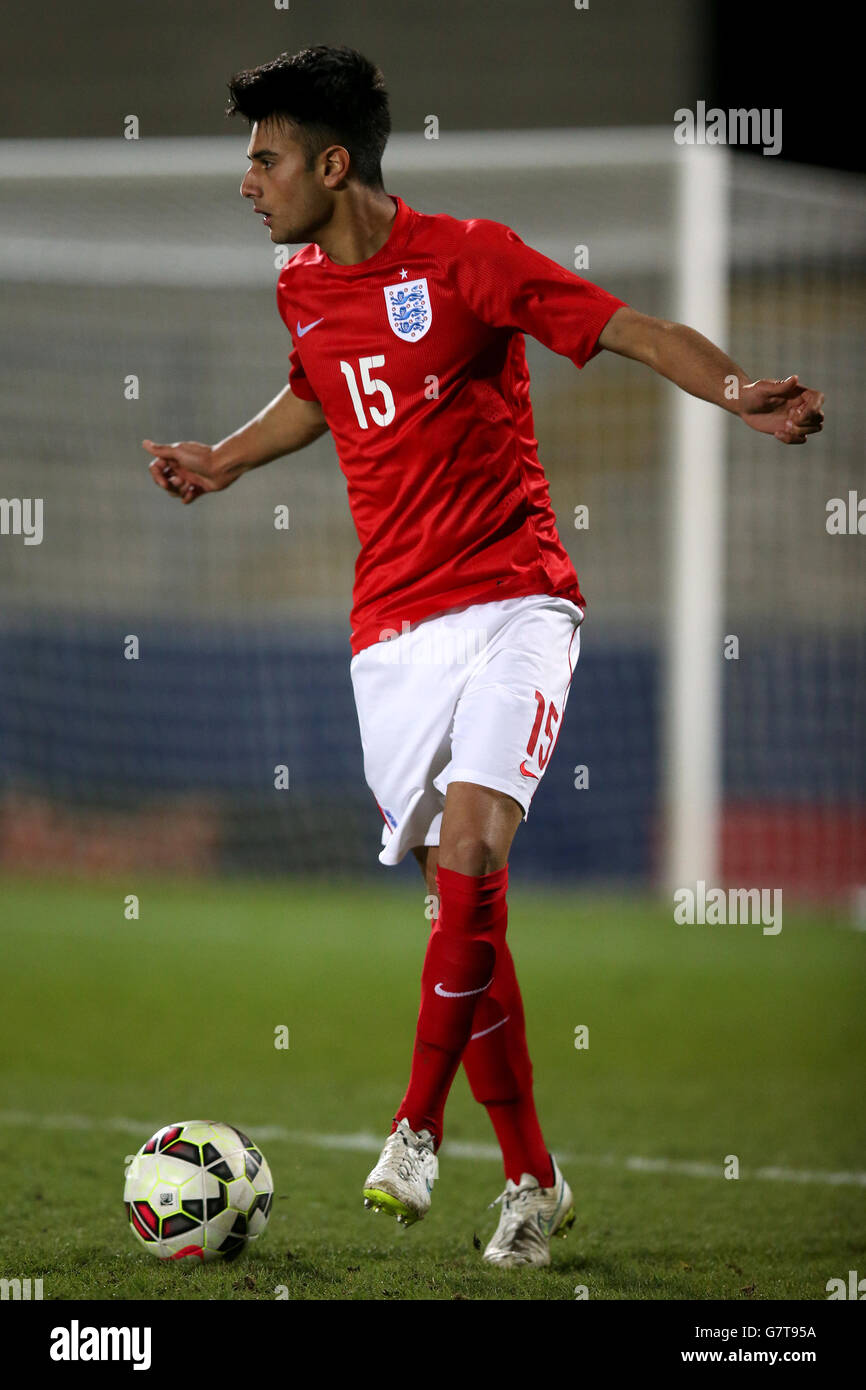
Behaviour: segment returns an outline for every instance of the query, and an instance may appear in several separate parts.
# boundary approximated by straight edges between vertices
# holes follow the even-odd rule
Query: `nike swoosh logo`
[[[445,990],[440,981],[435,985],[434,992],[441,997],[450,998],[458,998],[467,997],[484,992],[492,982],[492,978],[483,986],[477,989],[460,992],[453,992]]]
[[[523,776],[531,778],[538,780],[537,774],[527,770],[525,766],[525,762],[522,762],[519,769]]]
[[[490,1027],[477,1033],[471,1034],[470,1041],[483,1037],[502,1026],[509,1020],[510,1016],[506,1016]]]
[[[323,317],[307,325],[302,328],[299,320],[297,321],[296,332],[296,337],[302,337],[313,328],[323,321]]]

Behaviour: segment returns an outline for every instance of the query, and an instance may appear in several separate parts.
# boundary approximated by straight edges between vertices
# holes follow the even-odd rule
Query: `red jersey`
[[[320,403],[336,445],[360,546],[355,573],[351,640],[353,654],[421,619],[455,607],[532,594],[562,596],[584,607],[574,568],[558,537],[547,481],[537,456],[523,334],[527,333],[581,367],[599,351],[598,336],[622,301],[528,247],[509,227],[490,221],[419,213],[394,196],[397,211],[387,242],[373,257],[354,265],[338,265],[313,243],[295,254],[278,276],[278,309],[292,336],[289,381],[294,394]]]

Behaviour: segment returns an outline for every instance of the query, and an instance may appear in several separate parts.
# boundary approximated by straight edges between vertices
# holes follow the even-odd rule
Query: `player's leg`
[[[510,796],[489,788],[456,782],[447,786],[441,831],[450,861],[474,873],[442,866],[442,845],[436,883],[440,906],[427,947],[421,981],[421,1000],[408,1089],[395,1113],[392,1132],[363,1189],[365,1199],[375,1210],[386,1209],[408,1225],[425,1215],[438,1167],[436,1154],[442,1138],[444,1105],[471,1031],[476,998],[490,985],[504,942],[506,919],[507,854],[524,809]]]
[[[455,706],[466,673],[441,663],[431,667],[429,660],[416,660],[418,646],[439,623],[434,619],[388,642],[366,649],[352,659],[351,670],[364,754],[365,776],[385,822],[380,863],[395,866],[413,845],[437,839],[445,798],[445,790],[435,787],[435,779],[447,765],[450,755],[450,731]],[[393,1123],[380,1155],[362,1186],[365,1205],[375,1211],[387,1211],[407,1226],[425,1215],[430,1205],[430,1196],[438,1171],[434,1136],[423,1127],[416,1133],[405,1121]]]
[[[572,1192],[545,1143],[535,1109],[532,1085],[532,1068],[527,1045],[522,1000],[510,951],[504,939],[498,951],[492,982],[475,1003],[470,1034],[461,1058],[475,1098],[485,1105],[499,1140],[506,1174],[506,1187],[498,1199],[500,1214],[498,1225],[484,1252],[484,1260],[504,1268],[527,1265],[542,1266],[550,1263],[550,1237],[566,1234],[575,1221]],[[437,873],[440,847],[430,846],[413,850],[431,893],[438,898],[441,891],[441,872]]]
[[[523,815],[523,808],[506,793],[468,783],[452,782],[448,787],[442,823],[437,876],[438,913],[429,940],[421,979],[421,1000],[409,1085],[395,1116],[395,1123],[405,1118],[413,1131],[428,1130],[441,1143],[445,1102],[471,1032],[476,1002],[489,988],[504,950],[506,922],[507,858],[513,836]]]
[[[553,1164],[536,1113],[533,1091],[533,1074],[526,1036],[523,1004],[512,956],[506,939],[497,960],[493,980],[487,991],[476,1001],[470,1035],[463,1053],[462,1061],[474,1098],[486,1108],[502,1150],[505,1177],[518,1184],[524,1174],[532,1174],[545,1189],[554,1183]],[[439,846],[426,846],[414,850],[431,895],[438,899],[437,873]]]

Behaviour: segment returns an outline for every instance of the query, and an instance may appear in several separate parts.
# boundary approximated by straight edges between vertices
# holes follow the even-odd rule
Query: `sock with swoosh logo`
[[[503,950],[498,953],[493,983],[476,1003],[470,1039],[463,1053],[463,1065],[474,1097],[487,1109],[502,1151],[506,1177],[518,1184],[524,1173],[530,1173],[545,1188],[554,1185],[553,1165],[536,1113],[533,1092],[533,1071],[526,1038],[523,1004],[511,954],[507,944],[503,942]]]
[[[439,867],[437,873],[440,909],[430,935],[421,979],[421,999],[409,1086],[394,1118],[394,1129],[403,1117],[416,1132],[427,1129],[441,1142],[445,1102],[471,1032],[476,1005],[494,977],[497,958],[504,948],[508,867],[478,877]]]

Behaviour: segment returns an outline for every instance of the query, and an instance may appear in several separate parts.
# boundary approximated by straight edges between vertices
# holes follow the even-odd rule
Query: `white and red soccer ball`
[[[237,1258],[266,1229],[273,1198],[273,1177],[261,1151],[244,1133],[228,1124],[194,1121],[165,1126],[152,1136],[127,1163],[123,1198],[131,1228],[141,1246],[161,1260],[231,1260]]]

